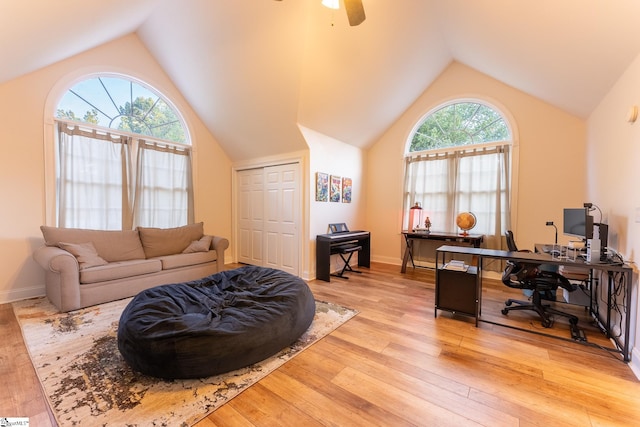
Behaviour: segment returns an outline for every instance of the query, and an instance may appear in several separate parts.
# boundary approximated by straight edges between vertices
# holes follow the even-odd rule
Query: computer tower
[[[594,238],[600,240],[600,260],[604,262],[607,258],[607,251],[606,249],[608,245],[608,225],[601,223],[595,223],[594,226]]]

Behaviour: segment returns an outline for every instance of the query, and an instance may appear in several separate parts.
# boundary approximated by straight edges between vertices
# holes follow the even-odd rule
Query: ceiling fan
[[[366,18],[362,2],[362,0],[343,0],[345,7],[350,26],[356,26],[362,23]],[[322,0],[322,4],[330,8],[337,9],[339,8],[339,0]],[[282,0],[275,0],[280,1]]]

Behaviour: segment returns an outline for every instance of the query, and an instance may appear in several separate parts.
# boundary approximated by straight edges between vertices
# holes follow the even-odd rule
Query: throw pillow
[[[60,242],[79,244],[91,241],[100,257],[109,262],[125,261],[139,259],[145,259],[145,253],[142,246],[139,235],[137,230],[98,230],[84,229],[62,228],[46,226],[40,226],[47,246],[59,246]],[[184,247],[188,246],[187,242]]]
[[[201,239],[192,241],[191,243],[182,253],[206,252],[209,250],[213,237],[205,235]]]
[[[140,237],[146,258],[150,258],[177,254],[181,253],[193,240],[198,240],[204,235],[203,222],[174,228],[157,228],[137,227]]]
[[[86,269],[86,268],[104,265],[108,264],[108,262],[99,256],[94,246],[91,242],[77,244],[60,242],[58,246],[75,256],[79,264],[80,270]]]

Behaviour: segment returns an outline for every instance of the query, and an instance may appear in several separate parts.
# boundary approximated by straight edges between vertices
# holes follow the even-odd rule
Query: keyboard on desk
[[[542,245],[542,251],[543,253],[547,253],[558,254],[565,253],[570,250],[571,251],[575,251],[578,256],[582,256],[583,252],[584,254],[586,250],[585,248],[573,249],[565,247],[559,246],[550,245],[544,244],[546,245]]]
[[[542,248],[543,253],[545,253],[557,256],[562,254],[560,253],[562,253],[559,247],[554,247],[554,245],[543,245]]]

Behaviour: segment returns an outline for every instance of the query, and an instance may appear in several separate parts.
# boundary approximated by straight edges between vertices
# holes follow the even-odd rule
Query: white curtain
[[[432,231],[459,232],[454,220],[459,212],[470,211],[477,217],[477,223],[471,233],[485,235],[485,248],[501,248],[504,231],[509,228],[510,174],[510,145],[504,145],[465,150],[462,146],[459,150],[443,153],[418,155],[406,158],[404,207],[405,211],[403,229],[408,227],[408,209],[418,201],[422,207],[422,218],[429,217],[432,224]]]
[[[191,158],[191,151],[147,141],[141,140],[138,145],[137,170],[134,198],[134,226],[157,227],[162,224],[168,227],[194,222],[192,189]]]
[[[137,139],[133,137],[88,129],[58,121],[57,196],[57,223],[59,227],[114,230],[131,229],[138,225],[158,227],[175,227],[193,222],[193,196],[191,166],[191,150],[187,147],[177,147]]]
[[[126,214],[128,195],[124,193],[126,178],[130,138],[87,130],[83,130],[76,126],[70,127],[64,123],[58,123],[58,132],[57,221],[59,226],[66,227],[118,230],[123,228],[123,218]]]

